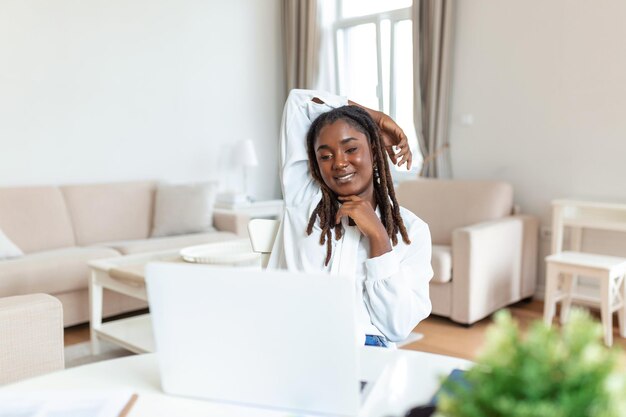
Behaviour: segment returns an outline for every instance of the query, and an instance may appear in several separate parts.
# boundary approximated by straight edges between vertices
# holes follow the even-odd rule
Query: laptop
[[[362,384],[359,378],[359,354],[363,339],[357,337],[354,284],[348,279],[324,274],[311,274],[172,263],[150,263],[146,271],[147,289],[163,390],[169,394],[248,405],[283,409],[303,413],[355,416],[373,384],[367,382],[365,391],[361,393]]]

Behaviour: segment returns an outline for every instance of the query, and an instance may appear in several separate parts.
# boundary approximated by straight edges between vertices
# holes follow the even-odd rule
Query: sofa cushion
[[[475,181],[428,179],[420,179],[401,182],[398,186],[396,192],[399,204],[411,211],[427,223],[430,229],[433,244],[442,245],[451,245],[453,231],[458,228],[487,221],[498,219],[511,214],[513,207],[513,190],[511,185],[505,182],[493,181]]]
[[[20,257],[24,255],[23,251],[18,247],[5,235],[0,228],[0,261],[7,259]]]
[[[447,283],[441,283],[429,286],[429,294],[432,306],[432,314],[447,317],[451,317],[453,308],[452,297],[453,285],[452,281]]]
[[[11,241],[25,253],[29,253],[52,249],[75,246],[74,234],[69,214],[61,190],[57,187],[14,187],[0,188],[0,227]]]
[[[61,187],[73,222],[77,245],[83,246],[99,242],[121,240],[144,239],[149,236],[152,223],[152,215],[155,186],[155,182],[144,181],[140,182],[133,182],[87,185],[75,185]]]
[[[98,243],[99,246],[105,246],[116,250],[125,255],[146,252],[154,252],[180,248],[208,243],[237,239],[241,239],[241,237],[229,232],[212,232],[208,233],[200,233],[166,237],[136,240],[107,242]]]
[[[33,293],[43,293],[54,294],[83,289],[88,287],[89,268],[87,262],[91,260],[121,256],[118,251],[108,248],[101,248],[92,247],[86,248],[72,247],[70,248],[53,250],[30,254],[17,259],[7,260],[0,262],[0,297]]]
[[[452,261],[451,246],[433,245],[431,263],[434,275],[430,282],[437,283],[445,283],[450,281],[452,277]]]
[[[212,210],[214,205],[217,188],[217,182],[209,182],[193,184],[160,184],[156,191],[154,211],[154,223],[151,236],[156,237],[169,236],[212,231],[213,215]]]

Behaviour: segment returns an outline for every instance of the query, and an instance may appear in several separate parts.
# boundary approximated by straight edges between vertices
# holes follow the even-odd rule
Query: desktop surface
[[[189,417],[210,415],[258,417],[265,416],[286,416],[290,414],[284,411],[178,397],[164,394],[161,388],[156,354],[143,354],[86,365],[37,377],[3,387],[2,391],[54,390],[131,389],[140,395],[138,400],[130,412],[128,417],[185,415]],[[459,368],[464,369],[471,366],[471,362],[462,359],[428,353],[404,350],[394,350],[372,347],[364,347],[361,351],[361,377],[365,380],[379,379],[370,396],[369,407],[361,411],[361,416],[403,416],[406,411],[414,406],[427,403],[439,387],[441,378],[449,374],[452,369]]]

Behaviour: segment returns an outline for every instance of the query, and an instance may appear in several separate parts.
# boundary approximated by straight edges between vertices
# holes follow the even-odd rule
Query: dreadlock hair
[[[358,106],[349,105],[336,108],[319,116],[312,124],[307,134],[307,148],[309,168],[313,178],[321,188],[322,198],[312,213],[306,231],[310,236],[317,218],[321,229],[320,240],[320,245],[326,243],[327,249],[325,265],[328,265],[332,254],[331,229],[334,229],[335,239],[340,240],[343,234],[343,227],[341,223],[334,224],[339,205],[337,194],[328,187],[322,178],[314,149],[315,143],[323,127],[340,120],[344,121],[365,135],[370,146],[373,162],[373,178],[375,198],[381,214],[381,221],[394,246],[399,242],[396,234],[400,233],[405,244],[410,244],[406,228],[400,215],[399,205],[396,198],[391,174],[379,128],[369,114]]]

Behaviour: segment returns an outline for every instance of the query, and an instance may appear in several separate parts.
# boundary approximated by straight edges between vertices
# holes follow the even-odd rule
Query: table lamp
[[[233,165],[240,166],[243,168],[243,192],[249,201],[248,186],[248,171],[250,167],[254,167],[258,165],[258,160],[253,140],[248,139],[240,141],[233,149],[232,158]]]

